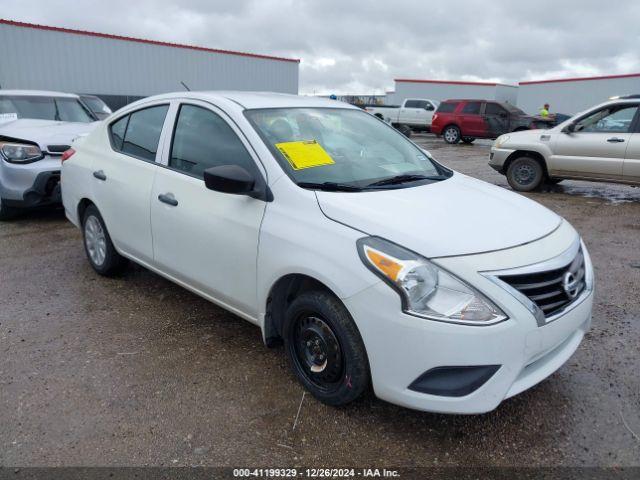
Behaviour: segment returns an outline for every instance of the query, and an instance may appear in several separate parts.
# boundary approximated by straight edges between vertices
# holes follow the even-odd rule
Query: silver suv
[[[492,168],[505,175],[512,188],[519,191],[533,191],[545,183],[557,183],[564,179],[574,179],[623,183],[640,185],[640,96],[634,95],[614,99],[589,109],[548,130],[532,130],[506,134],[497,138],[491,150],[489,164]]]
[[[97,119],[82,103],[77,95],[55,92],[19,90],[0,90],[0,220],[5,220],[13,217],[25,208],[61,203],[59,180],[60,174],[61,158],[64,152],[69,149],[74,139],[89,132],[95,125]]]

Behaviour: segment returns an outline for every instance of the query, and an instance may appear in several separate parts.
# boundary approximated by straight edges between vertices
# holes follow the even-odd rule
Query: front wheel
[[[442,133],[445,142],[451,144],[455,144],[459,142],[461,138],[461,134],[459,129],[456,125],[451,125],[446,127]]]
[[[90,264],[95,271],[100,274],[106,276],[111,276],[120,273],[127,264],[127,260],[117,252],[112,242],[103,220],[98,210],[94,205],[90,205],[84,212],[82,227],[85,251]]]
[[[338,299],[328,293],[320,291],[310,291],[302,294],[293,301],[287,310],[283,327],[285,349],[295,375],[302,384],[317,398],[325,404],[336,406],[344,405],[358,398],[368,387],[370,380],[368,362],[365,348],[357,327],[346,309]]]
[[[538,189],[545,179],[545,172],[540,162],[534,158],[523,156],[514,160],[509,166],[506,174],[508,182],[513,189],[517,191],[528,192]]]

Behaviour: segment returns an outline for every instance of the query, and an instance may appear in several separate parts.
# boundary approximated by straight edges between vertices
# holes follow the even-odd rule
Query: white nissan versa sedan
[[[575,352],[590,324],[593,292],[593,271],[587,250],[571,224],[528,198],[448,170],[387,124],[359,109],[330,100],[266,93],[183,92],[146,98],[114,113],[64,156],[62,172],[63,201],[68,218],[82,230],[89,263],[99,274],[110,275],[120,271],[128,258],[260,326],[268,346],[282,338],[295,375],[311,393],[326,404],[342,405],[360,396],[371,383],[377,397],[414,409],[455,413],[479,413],[495,409],[502,401],[536,384],[559,368]]]

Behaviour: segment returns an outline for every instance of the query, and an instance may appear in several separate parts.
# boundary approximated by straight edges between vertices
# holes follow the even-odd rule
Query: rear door
[[[151,261],[153,255],[149,209],[150,197],[155,174],[157,169],[158,145],[162,134],[169,105],[165,103],[147,106],[120,117],[109,125],[111,149],[96,150],[92,176],[94,200],[105,222],[113,242],[122,252],[145,262]]]
[[[587,114],[575,123],[575,131],[557,134],[553,149],[553,154],[549,160],[549,169],[555,172],[562,173],[569,175],[618,180],[622,178],[626,151],[632,137],[632,124],[638,110],[638,105],[626,104],[610,105]]]
[[[478,101],[469,101],[464,104],[460,112],[459,119],[462,136],[475,137],[482,137],[487,136],[486,126],[484,120],[480,114],[482,102]]]
[[[221,110],[207,103],[190,100],[181,104],[177,113],[170,144],[165,143],[164,167],[158,167],[151,197],[151,216],[155,265],[175,279],[214,299],[228,308],[252,318],[256,316],[256,267],[259,230],[266,203],[246,196],[223,193],[207,189],[203,180],[203,170],[215,166],[236,164],[257,176],[264,175],[262,168],[242,134]]]
[[[509,131],[509,114],[505,108],[495,102],[485,102],[484,117],[487,126],[488,136],[492,138],[496,138],[501,135]]]
[[[639,108],[631,128],[632,132],[626,152],[623,167],[623,179],[626,181],[632,182],[640,184],[640,108]]]

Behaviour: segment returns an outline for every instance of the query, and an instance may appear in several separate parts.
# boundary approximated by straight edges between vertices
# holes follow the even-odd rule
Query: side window
[[[437,110],[438,113],[449,113],[454,112],[458,104],[458,102],[445,102],[441,103]]]
[[[479,114],[480,110],[481,102],[469,102],[462,108],[462,113],[471,114]]]
[[[132,112],[129,116],[129,120],[124,133],[124,139],[120,151],[149,161],[155,161],[157,151],[160,137],[166,114],[168,110],[168,105],[159,105]],[[120,121],[113,124],[111,131],[115,142],[115,134],[114,129]]]
[[[611,106],[598,111],[577,122],[575,131],[594,133],[626,133],[630,131],[631,124],[638,108],[638,105],[622,106]]]
[[[214,112],[198,106],[183,104],[180,108],[175,128],[169,162],[170,167],[202,179],[204,170],[216,166],[233,164],[238,165],[250,171],[255,171],[255,163],[236,134],[226,122]]]
[[[485,109],[485,114],[488,115],[503,116],[507,114],[506,110],[502,107],[499,105],[495,103],[487,103]]]
[[[110,131],[111,141],[113,146],[117,151],[121,151],[125,133],[127,125],[129,119],[129,115],[126,115],[110,125]]]
[[[420,102],[417,100],[407,100],[405,103],[405,108],[420,108]]]

